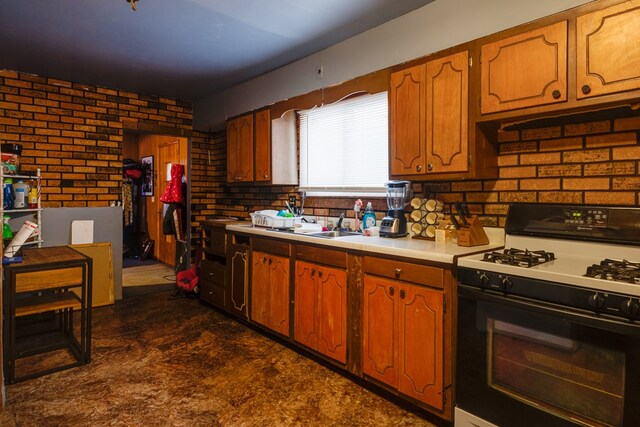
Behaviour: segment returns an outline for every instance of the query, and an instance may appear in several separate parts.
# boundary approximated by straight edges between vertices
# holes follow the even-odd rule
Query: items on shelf
[[[22,152],[22,145],[14,143],[3,143],[0,147],[2,166],[2,175],[14,175],[20,173],[20,165],[19,158]]]
[[[5,257],[10,258],[14,256],[26,241],[34,232],[38,228],[38,224],[34,223],[30,221],[25,221],[25,222],[19,231],[18,231],[9,244],[5,249],[4,254]]]
[[[418,238],[435,239],[439,226],[444,219],[444,215],[442,211],[444,207],[444,202],[436,199],[418,198],[416,197],[411,200],[412,211],[410,217],[413,222],[411,228],[414,238]]]

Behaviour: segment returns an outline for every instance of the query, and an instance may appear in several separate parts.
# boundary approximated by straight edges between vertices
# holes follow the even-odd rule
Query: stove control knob
[[[596,293],[591,295],[588,299],[588,303],[591,307],[601,309],[599,308],[604,308],[605,304],[605,300],[604,296],[598,293]]]
[[[481,287],[484,288],[488,286],[490,281],[489,277],[484,273],[482,273],[479,278]]]
[[[640,313],[640,307],[638,303],[638,302],[631,300],[633,299],[628,299],[621,304],[621,311],[626,315],[634,317],[639,315]]]
[[[513,284],[510,278],[509,277],[505,277],[502,281],[501,283],[501,287],[503,291],[505,291],[510,290],[513,286]]]

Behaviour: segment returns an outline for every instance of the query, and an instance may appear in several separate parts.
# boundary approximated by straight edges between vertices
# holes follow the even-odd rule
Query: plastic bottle
[[[3,218],[3,240],[9,240],[13,238],[13,233],[11,229],[9,224],[10,216],[8,215],[4,215]]]
[[[36,209],[38,206],[38,191],[36,187],[32,185],[28,195],[28,208],[31,209]]]
[[[14,199],[13,188],[11,179],[5,179],[3,187],[3,209],[6,210],[13,209],[14,205]]]
[[[14,189],[15,196],[14,203],[14,209],[23,209],[27,207],[28,192],[31,187],[27,184],[22,181],[24,180],[18,180],[18,182],[13,185]]]
[[[363,229],[371,228],[372,227],[376,226],[376,218],[375,213],[372,207],[371,202],[368,202],[362,218],[362,225]]]

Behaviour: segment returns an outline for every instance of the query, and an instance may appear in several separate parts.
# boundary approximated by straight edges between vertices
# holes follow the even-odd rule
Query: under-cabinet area
[[[201,301],[222,310],[241,322],[247,322],[268,335],[283,340],[289,345],[333,365],[348,378],[364,380],[372,389],[389,393],[446,421],[453,420],[455,371],[454,362],[456,301],[455,280],[455,257],[499,246],[500,242],[474,248],[463,248],[453,244],[436,247],[433,241],[401,240],[353,236],[333,242],[308,236],[274,231],[237,223],[229,224],[212,220],[202,224],[204,260],[203,261]]]

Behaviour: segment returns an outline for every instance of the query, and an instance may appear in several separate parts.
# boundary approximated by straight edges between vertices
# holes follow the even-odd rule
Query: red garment
[[[171,179],[169,183],[165,189],[160,199],[164,203],[183,203],[182,186],[182,178],[184,170],[184,166],[180,164],[173,164],[171,167]]]

